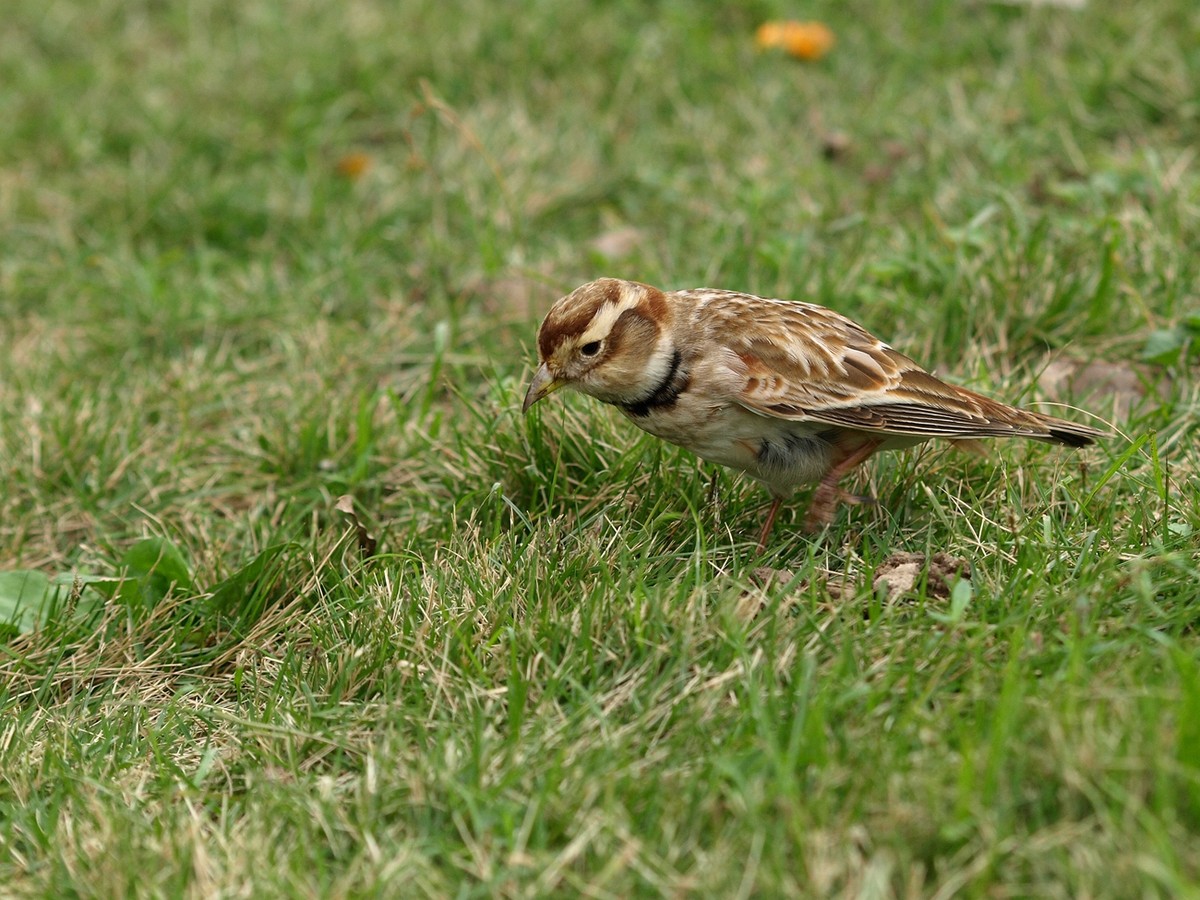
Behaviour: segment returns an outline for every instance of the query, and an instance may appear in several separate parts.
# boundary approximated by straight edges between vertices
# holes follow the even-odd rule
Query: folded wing
[[[966,440],[993,437],[1023,437],[1074,446],[1091,444],[1101,431],[1003,404],[965,389],[944,383],[852,322],[824,307],[782,301],[754,309],[754,322],[747,322],[732,294],[725,305],[715,299],[708,306],[721,306],[722,339],[746,367],[745,384],[737,400],[746,408],[762,415],[790,420],[819,422],[875,434]]]

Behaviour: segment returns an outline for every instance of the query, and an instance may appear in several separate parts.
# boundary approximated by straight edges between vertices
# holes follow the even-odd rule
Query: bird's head
[[[555,303],[544,319],[538,333],[539,366],[529,386],[523,405],[524,412],[545,396],[563,387],[573,388],[605,402],[620,404],[632,402],[652,391],[668,371],[674,350],[669,331],[671,308],[666,295],[656,288],[635,282],[604,278],[585,284]]]

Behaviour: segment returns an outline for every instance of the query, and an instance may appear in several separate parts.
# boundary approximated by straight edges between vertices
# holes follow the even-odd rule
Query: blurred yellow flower
[[[357,180],[367,173],[373,162],[368,154],[361,152],[350,152],[337,161],[336,168],[338,174],[351,180]]]
[[[759,49],[781,48],[791,55],[800,59],[813,61],[822,58],[832,47],[835,41],[834,33],[827,26],[819,22],[771,21],[763,24],[756,30],[755,41]]]

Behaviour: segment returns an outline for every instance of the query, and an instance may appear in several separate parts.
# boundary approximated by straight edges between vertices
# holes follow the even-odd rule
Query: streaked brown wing
[[[1005,436],[1049,437],[1047,419],[941,382],[907,357],[895,351],[850,320],[824,308],[804,303],[766,302],[732,294],[722,303],[715,300],[708,305],[723,321],[721,337],[746,366],[746,383],[737,400],[746,408],[763,415],[798,421],[813,421],[872,433],[962,439]]]

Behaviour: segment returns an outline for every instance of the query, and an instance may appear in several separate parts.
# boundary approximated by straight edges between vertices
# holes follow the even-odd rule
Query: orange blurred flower
[[[336,168],[339,175],[351,180],[357,180],[367,173],[372,165],[372,159],[368,154],[361,152],[353,152],[345,155],[337,161]]]
[[[781,48],[791,55],[800,59],[812,61],[822,58],[832,47],[835,41],[834,33],[827,26],[819,22],[771,21],[763,24],[756,30],[755,41],[760,49]]]

